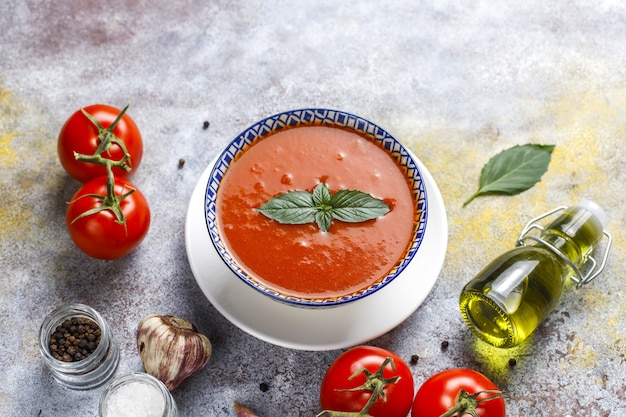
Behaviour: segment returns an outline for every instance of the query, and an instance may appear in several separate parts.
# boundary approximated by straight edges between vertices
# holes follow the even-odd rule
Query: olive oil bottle
[[[607,221],[606,215],[600,206],[585,199],[580,204],[570,207],[560,207],[534,219],[526,225],[518,239],[517,247],[496,258],[463,287],[460,297],[460,309],[464,320],[474,333],[483,340],[497,347],[508,348],[519,344],[531,334],[555,306],[569,277],[580,286],[586,284],[598,275],[604,267],[611,241],[610,235],[604,231]],[[591,255],[594,249],[604,236],[609,238],[602,263],[598,265]],[[563,212],[545,228],[538,225],[538,221],[559,211]],[[588,265],[592,267],[584,276],[580,268]],[[535,229],[540,231],[539,235],[530,233]]]

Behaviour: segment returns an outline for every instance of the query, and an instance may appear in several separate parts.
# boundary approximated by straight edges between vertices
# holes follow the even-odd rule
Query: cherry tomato
[[[365,408],[372,397],[374,395],[373,404],[367,411],[370,416],[377,417],[407,417],[413,400],[414,386],[412,374],[406,363],[395,354],[382,348],[367,346],[358,346],[347,351],[338,356],[328,369],[321,384],[320,393],[320,402],[323,409],[327,410],[349,412],[360,412]],[[374,394],[371,386],[382,380],[384,381],[381,395]],[[326,412],[319,415],[334,415]]]
[[[147,201],[142,193],[130,182],[122,178],[114,178],[114,197],[118,201],[119,213],[118,217],[111,208],[102,209],[107,195],[107,176],[102,176],[85,183],[75,194],[69,204],[66,214],[66,222],[70,236],[76,245],[89,256],[100,259],[110,260],[119,258],[129,253],[137,247],[147,234],[150,222],[150,211]],[[128,196],[120,197],[132,191]],[[119,217],[123,217],[123,225]],[[97,198],[92,195],[102,196]]]
[[[505,402],[496,385],[481,373],[469,369],[460,368],[445,370],[432,376],[423,383],[416,393],[412,408],[411,417],[431,417],[473,415],[484,417],[505,417]],[[469,408],[463,408],[462,402],[467,402]],[[456,407],[457,412],[453,414],[445,414],[450,412]],[[467,398],[461,399],[464,395],[459,393],[463,390]],[[471,414],[471,407],[475,407],[475,414]]]
[[[67,173],[82,183],[99,176],[107,175],[107,168],[103,165],[92,162],[77,161],[75,153],[90,156],[96,154],[106,132],[124,110],[101,104],[96,104],[77,111],[69,117],[61,129],[58,137],[57,148],[60,161]],[[127,167],[126,170],[120,167],[112,167],[115,176],[128,178],[140,165],[143,154],[143,143],[141,134],[136,124],[128,114],[124,113],[122,117],[111,131],[116,139],[110,142],[110,146],[100,154],[103,158],[115,161],[123,161]],[[130,158],[124,162],[125,153],[116,140],[122,141]],[[84,114],[83,110],[90,115],[100,124],[101,128]]]

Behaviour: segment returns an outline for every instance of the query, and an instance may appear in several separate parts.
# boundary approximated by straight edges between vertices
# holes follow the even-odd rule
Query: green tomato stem
[[[129,187],[128,191],[118,196],[115,193],[115,179],[111,169],[108,169],[107,182],[107,195],[103,196],[94,194],[87,194],[78,198],[89,197],[100,200],[102,202],[100,206],[93,208],[82,213],[73,219],[71,223],[75,222],[81,218],[106,210],[110,210],[115,215],[117,223],[123,226],[126,233],[127,231],[126,219],[120,205],[120,202],[136,190]],[[75,200],[70,202],[70,204],[75,201]]]
[[[90,155],[82,154],[74,152],[74,156],[77,161],[82,162],[87,162],[105,166],[110,165],[110,167],[118,167],[122,169],[127,172],[130,172],[132,169],[129,164],[130,158],[130,154],[126,153],[120,160],[116,161],[103,157],[99,154]]]
[[[103,128],[99,121],[85,110],[81,108],[81,112],[98,128],[98,136],[100,143],[95,153],[99,155],[108,150],[113,143],[117,144],[122,150],[125,155],[129,155],[124,143],[120,139],[115,136],[113,132],[118,123],[119,123],[125,114],[130,104],[127,104],[113,122],[108,128]]]
[[[99,121],[85,110],[81,108],[82,113],[95,125],[98,130],[98,135],[99,145],[93,155],[81,154],[74,151],[74,156],[77,161],[93,163],[110,167],[118,167],[128,172],[132,171],[130,156],[124,142],[116,136],[113,132],[115,128],[122,118],[129,106],[128,104],[120,113],[111,125],[107,128],[103,128]],[[124,155],[119,161],[113,161],[108,158],[104,158],[102,154],[108,151],[113,144],[119,146]]]
[[[129,191],[119,196],[115,196],[115,179],[112,168],[117,166],[127,172],[132,170],[130,163],[130,155],[123,141],[114,135],[113,131],[128,109],[129,105],[126,105],[111,125],[107,128],[103,128],[99,121],[85,110],[81,108],[82,113],[95,125],[98,130],[98,135],[99,143],[98,147],[93,155],[82,154],[74,152],[75,159],[80,162],[89,162],[105,166],[107,173],[107,195],[103,196],[91,194],[82,196],[83,197],[87,196],[98,199],[102,201],[101,205],[85,212],[73,219],[72,223],[83,217],[94,214],[104,210],[109,210],[115,215],[117,223],[124,226],[126,233],[126,220],[120,206],[120,202],[136,190],[130,188]],[[109,151],[112,144],[118,145],[121,148],[124,155],[121,159],[116,161],[103,157],[102,154]]]
[[[395,373],[396,369],[393,358],[387,357],[380,366],[378,370],[373,374],[365,368],[361,368],[354,372],[347,380],[351,380],[363,373],[366,377],[366,381],[361,385],[355,388],[339,390],[344,392],[361,391],[370,391],[371,394],[367,402],[359,412],[351,412],[324,410],[315,417],[372,417],[368,412],[380,397],[385,403],[387,399],[384,389],[391,384],[396,383],[400,380],[400,376],[396,376],[389,378],[383,378],[383,372],[388,364]]]
[[[453,407],[439,417],[460,417],[466,414],[468,414],[474,417],[479,417],[476,410],[481,403],[500,398],[503,398],[502,393],[498,390],[485,390],[472,394],[467,393],[464,389],[461,389],[457,395]],[[477,397],[484,393],[495,394],[477,401]]]

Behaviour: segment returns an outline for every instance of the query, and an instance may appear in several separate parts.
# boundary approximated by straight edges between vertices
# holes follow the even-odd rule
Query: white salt
[[[106,407],[107,417],[162,417],[165,410],[165,400],[160,390],[156,387],[147,383],[139,381],[134,381],[118,386],[109,396]]]

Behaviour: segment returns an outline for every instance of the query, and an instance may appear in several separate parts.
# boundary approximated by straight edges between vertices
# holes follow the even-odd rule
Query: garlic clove
[[[237,417],[259,417],[247,407],[235,402],[234,405],[235,412]]]
[[[197,331],[196,327],[188,321],[174,316],[151,314],[142,320],[137,329],[137,344],[140,356],[145,372],[161,380],[171,392],[185,380],[194,375],[206,366],[211,356],[212,346],[208,338]]]

